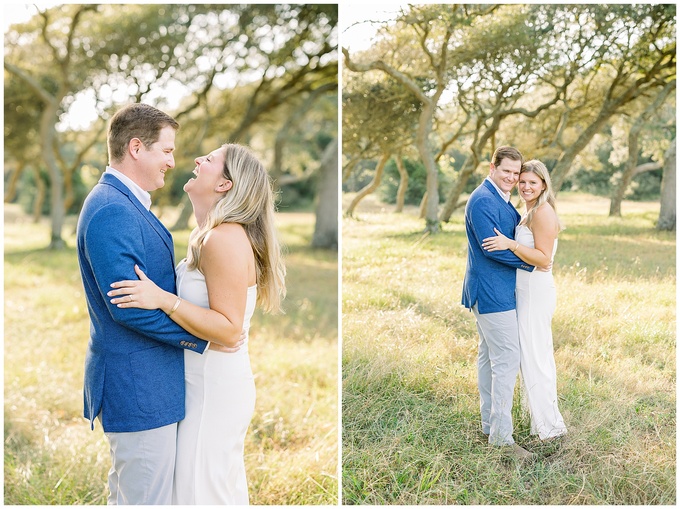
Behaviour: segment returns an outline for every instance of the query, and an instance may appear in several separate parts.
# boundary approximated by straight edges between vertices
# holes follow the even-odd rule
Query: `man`
[[[166,172],[174,167],[175,135],[179,125],[172,117],[148,105],[132,104],[116,113],[111,120],[108,133],[109,166],[84,203],[77,226],[78,258],[91,321],[90,339],[86,356],[84,390],[85,415],[94,430],[94,419],[98,418],[110,443],[112,467],[109,473],[109,504],[171,504],[175,455],[177,422],[185,417],[184,349],[205,352],[208,343],[189,334],[172,321],[163,311],[132,308],[121,309],[110,303],[107,294],[114,281],[137,279],[134,269],[136,264],[162,289],[175,293],[174,248],[171,234],[150,211],[150,192],[163,186]]]
[[[482,430],[491,445],[507,447],[507,451],[520,460],[528,459],[533,455],[514,442],[511,412],[515,384],[520,365],[518,327],[515,296],[516,268],[532,272],[534,267],[525,263],[508,250],[488,252],[482,248],[482,239],[495,236],[494,227],[510,238],[514,238],[514,230],[520,220],[520,215],[510,201],[511,191],[518,181],[523,161],[523,155],[514,147],[500,146],[493,154],[489,175],[471,195],[465,208],[465,219],[468,248],[467,266],[463,287],[462,304],[474,313],[479,334],[478,373]]]

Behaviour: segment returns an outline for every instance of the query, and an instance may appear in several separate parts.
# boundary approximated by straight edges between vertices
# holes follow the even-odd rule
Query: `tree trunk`
[[[560,190],[567,176],[576,157],[584,149],[597,133],[601,131],[612,116],[616,114],[621,107],[631,102],[648,89],[654,87],[653,82],[656,76],[666,65],[655,67],[655,72],[651,72],[617,96],[604,102],[595,120],[583,130],[575,142],[570,145],[560,156],[557,163],[551,173],[551,179],[555,193]],[[611,93],[618,82],[615,78],[611,86]],[[674,88],[675,79],[671,84]],[[670,82],[665,88],[671,86]],[[670,58],[670,62],[675,61]]]
[[[624,168],[620,181],[616,187],[610,203],[609,217],[621,217],[621,205],[626,192],[633,178],[633,174],[638,158],[638,141],[639,131],[633,128],[629,134],[629,158]]]
[[[57,109],[61,99],[48,103],[42,115],[41,124],[42,150],[42,158],[46,165],[49,173],[51,186],[51,237],[49,249],[58,250],[65,248],[66,244],[62,236],[62,231],[65,219],[64,198],[64,180],[62,172],[56,163],[56,159],[53,152],[53,145],[55,133],[55,125],[57,118]]]
[[[630,185],[634,176],[642,171],[637,165],[639,149],[638,144],[639,136],[649,117],[660,108],[671,91],[675,89],[675,79],[666,85],[657,95],[654,101],[647,106],[634,121],[630,129],[628,139],[628,151],[629,155],[619,184],[615,190],[610,203],[609,217],[621,217],[621,205],[626,192]]]
[[[625,189],[621,186],[617,187],[615,196],[610,204],[610,210],[609,217],[621,217],[620,207],[625,196]],[[658,162],[653,161],[639,165],[634,168],[628,183],[630,186],[630,181],[638,175],[642,173],[659,169],[664,166]],[[619,200],[618,208],[620,212],[617,214],[612,212],[615,208],[614,202],[615,198]]]
[[[405,197],[408,186],[409,177],[408,173],[405,168],[401,155],[397,155],[395,159],[396,165],[399,172],[400,178],[399,185],[397,190],[396,201],[396,205],[395,212],[399,213],[403,212]]]
[[[426,215],[426,205],[428,200],[428,196],[427,191],[426,191],[423,196],[420,203],[419,208],[419,218],[421,219],[425,219]]]
[[[381,61],[376,61],[369,64],[358,65],[352,62],[346,48],[341,49],[345,56],[347,67],[351,70],[357,72],[365,72],[371,70],[380,70],[391,76],[409,89],[422,104],[416,137],[416,146],[424,166],[427,172],[426,189],[427,200],[425,214],[426,226],[425,230],[430,233],[435,233],[439,232],[438,209],[439,204],[438,183],[438,166],[430,149],[430,136],[436,107],[446,86],[442,77],[446,68],[446,61],[448,42],[453,33],[448,28],[442,46],[439,64],[434,66],[438,76],[436,91],[432,96],[426,94],[418,83],[406,75]],[[432,62],[435,57],[426,50]]]
[[[468,156],[468,157],[462,167],[461,171],[455,184],[451,190],[444,205],[439,219],[443,222],[448,222],[454,210],[458,208],[459,199],[470,177],[474,172],[477,166],[477,158]]]
[[[380,183],[385,165],[390,157],[390,153],[383,153],[377,164],[373,178],[370,183],[358,192],[348,207],[345,213],[346,216],[352,217],[355,209],[359,202],[366,196],[373,192],[377,188]]]
[[[319,178],[319,184],[316,198],[317,200],[315,226],[312,242],[313,247],[338,250],[338,186],[339,180],[338,169],[338,141],[336,137],[327,147],[321,162]]]
[[[5,63],[5,68],[25,81],[27,85],[37,93],[45,107],[41,114],[40,123],[41,157],[48,171],[51,186],[50,190],[51,204],[51,237],[49,248],[55,250],[62,249],[67,245],[61,236],[65,218],[64,199],[64,179],[63,174],[57,163],[58,158],[54,152],[56,133],[55,127],[58,119],[59,106],[66,94],[67,88],[62,84],[54,96],[46,92],[37,81],[15,66]]]
[[[676,139],[674,138],[664,157],[664,167],[661,188],[661,205],[659,219],[657,225],[657,230],[670,231],[676,231]]]
[[[426,181],[427,199],[425,210],[426,231],[430,233],[437,233],[439,229],[438,209],[439,205],[438,178],[438,166],[430,149],[429,136],[432,129],[432,121],[434,114],[435,104],[431,102],[423,102],[423,108],[420,116],[416,139],[416,144],[418,151],[427,173]]]
[[[63,205],[65,213],[71,208],[75,200],[75,194],[73,184],[73,177],[74,173],[71,169],[64,172],[64,200]]]
[[[285,147],[290,139],[295,133],[294,129],[298,126],[300,119],[304,117],[318,99],[324,94],[338,89],[335,83],[330,83],[316,89],[307,95],[303,102],[295,107],[292,113],[288,115],[286,120],[277,133],[274,145],[274,155],[272,164],[270,170],[270,175],[274,183],[275,189],[279,186],[279,180],[283,173],[283,163]]]
[[[499,129],[502,118],[501,112],[498,112],[490,117],[492,122],[481,135],[472,142],[470,149],[470,154],[466,160],[455,186],[451,190],[441,214],[440,220],[444,222],[448,222],[454,210],[460,206],[458,202],[461,194],[462,194],[469,179],[479,165],[481,154],[489,140],[491,140],[492,149],[491,153],[495,152],[495,135]]]
[[[176,221],[170,228],[171,231],[183,230],[189,228],[189,221],[193,213],[193,207],[186,193],[184,193],[180,201],[179,208],[179,215]]]
[[[345,164],[342,171],[343,173],[342,179],[343,183],[349,180],[353,173],[357,164],[361,161],[361,156],[354,156]]]
[[[37,166],[34,167],[36,183],[36,193],[33,205],[33,222],[37,224],[40,220],[42,216],[42,211],[47,191],[46,184],[41,174],[40,168]]]
[[[17,187],[19,179],[22,173],[26,166],[26,162],[20,161],[15,169],[13,170],[5,192],[4,201],[5,203],[9,203],[13,202],[16,197],[17,191]]]
[[[600,114],[597,119],[584,130],[574,143],[571,144],[561,155],[551,173],[551,178],[554,192],[557,193],[561,188],[568,174],[571,170],[571,166],[578,155],[588,144],[596,134],[600,132],[608,120],[614,113],[614,111],[607,111]]]

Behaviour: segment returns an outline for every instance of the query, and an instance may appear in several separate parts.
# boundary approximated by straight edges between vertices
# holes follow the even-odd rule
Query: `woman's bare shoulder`
[[[532,219],[532,229],[539,228],[545,228],[550,230],[554,229],[557,231],[559,224],[556,212],[552,206],[548,203],[544,203],[537,208]]]
[[[250,242],[243,226],[236,223],[222,223],[214,228],[207,234],[203,243],[203,254],[209,258],[215,258],[232,257],[240,255],[246,255],[252,252]]]
[[[547,202],[542,204],[538,207],[534,213],[534,217],[540,217],[544,219],[556,219],[557,215],[555,209]]]
[[[247,241],[248,239],[244,228],[241,224],[235,223],[222,223],[211,230],[206,236],[205,241],[206,245],[210,242],[217,243],[228,242],[242,239]]]

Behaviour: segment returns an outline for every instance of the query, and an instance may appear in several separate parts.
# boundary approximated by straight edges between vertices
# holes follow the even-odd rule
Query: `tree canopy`
[[[278,178],[304,174],[307,180],[315,178],[325,147],[337,136],[337,13],[337,5],[313,4],[296,5],[152,4],[66,4],[39,12],[28,22],[11,26],[5,34],[5,182],[14,182],[4,199],[15,200],[18,194],[35,193],[29,179],[20,176],[27,169],[46,170],[50,194],[47,206],[52,218],[52,247],[59,247],[65,212],[77,212],[79,200],[69,195],[82,181],[92,185],[91,173],[101,172],[106,162],[105,125],[111,114],[125,103],[146,102],[165,110],[179,120],[177,166],[188,172],[193,166],[193,158],[227,141],[251,144],[268,166],[274,163],[274,145],[278,130],[287,125],[286,136],[280,136],[279,145],[286,147],[292,163],[277,171]],[[74,125],[72,105],[85,99],[92,105],[95,120],[85,129]],[[159,203],[177,203],[182,187],[171,178],[158,193]],[[305,104],[305,114],[297,117],[295,123],[288,122],[288,114]],[[318,135],[313,139],[298,135],[311,126]],[[186,174],[176,171],[174,179],[186,178]],[[80,201],[87,189],[79,189]]]
[[[426,230],[436,232],[438,221],[448,221],[452,211],[464,204],[462,197],[473,174],[487,172],[491,152],[501,144],[514,145],[530,158],[541,158],[546,162],[558,192],[569,180],[597,137],[611,137],[612,126],[636,112],[644,111],[675,78],[675,5],[521,4],[493,5],[427,5],[405,5],[393,21],[383,23],[370,48],[354,54],[343,48],[347,72],[343,85],[350,90],[383,85],[388,76],[394,84],[393,97],[399,97],[404,111],[415,101],[421,105],[421,116],[417,127],[408,120],[401,125],[404,135],[394,137],[395,146],[411,144],[405,133],[411,131],[422,165],[428,170]],[[442,200],[430,192],[439,173],[436,167],[441,156],[465,153],[465,161]],[[360,154],[368,135],[358,136],[360,125],[353,117],[343,119],[343,129],[354,134],[343,141],[346,154]],[[674,107],[674,94],[667,93],[651,111],[639,129],[644,132],[666,103]],[[375,115],[373,130],[380,133],[382,115]],[[395,125],[382,125],[383,132],[396,131]],[[655,152],[659,166],[662,151]],[[666,132],[667,143],[675,134]]]

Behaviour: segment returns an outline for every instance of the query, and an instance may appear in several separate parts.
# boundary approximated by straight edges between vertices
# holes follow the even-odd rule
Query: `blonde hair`
[[[232,187],[210,210],[204,223],[190,238],[187,260],[189,269],[197,269],[200,263],[201,251],[206,235],[214,228],[223,223],[236,223],[242,225],[251,244],[255,256],[257,291],[257,303],[264,311],[273,313],[281,311],[281,301],[286,295],[285,280],[286,269],[283,261],[274,221],[274,197],[269,175],[261,163],[248,148],[235,144],[225,144],[225,161],[222,175],[232,182]]]
[[[549,173],[546,167],[541,161],[533,159],[523,163],[520,173],[520,178],[523,173],[530,172],[538,176],[545,183],[545,188],[541,193],[531,209],[527,211],[526,222],[527,226],[531,226],[531,222],[536,211],[542,204],[547,203],[552,207],[556,214],[558,225],[558,231],[564,230],[556,211],[556,202]]]

